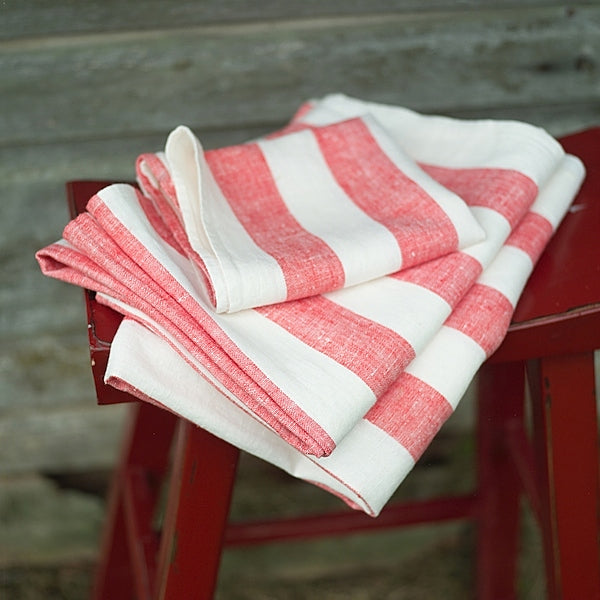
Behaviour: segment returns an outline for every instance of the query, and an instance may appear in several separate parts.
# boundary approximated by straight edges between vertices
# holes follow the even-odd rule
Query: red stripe
[[[56,279],[91,290],[109,294],[114,292],[113,278],[102,269],[93,261],[75,249],[56,243],[48,246],[39,251],[35,255],[43,274]]]
[[[290,120],[290,124],[295,124],[295,122],[299,120],[308,114],[315,106],[314,102],[309,100],[302,103],[300,107],[296,111]]]
[[[172,206],[178,206],[175,189],[170,174],[160,159],[152,154],[144,154],[138,157],[136,164],[136,173],[145,193],[149,195],[167,226],[171,231],[178,244],[187,252],[190,248],[188,239],[179,217]],[[145,174],[142,165],[151,172],[159,187],[155,187]]]
[[[344,269],[338,257],[325,242],[302,227],[289,211],[277,188],[262,152],[257,144],[240,145],[206,152],[205,157],[218,184],[236,216],[259,247],[274,258],[280,264],[286,283],[288,300],[321,293],[342,287],[345,280]],[[312,284],[307,290],[307,283]]]
[[[300,119],[308,113],[314,108],[314,104],[310,101],[307,101],[300,106],[287,125],[277,130],[266,135],[264,139],[273,139],[285,135],[312,128],[314,127],[300,121]]]
[[[509,326],[513,311],[513,307],[509,300],[499,291],[486,285],[475,284],[447,320],[445,325],[458,330],[472,338],[475,342],[479,344],[488,356],[495,350],[504,337]]]
[[[219,326],[145,247],[113,214],[98,196],[90,201],[88,208],[105,230],[110,232],[120,245],[127,248],[127,256],[121,251],[113,253],[112,265],[118,285],[118,271],[123,268],[113,260],[115,256],[122,255],[122,260],[131,270],[127,282],[133,293],[129,298],[121,298],[157,321],[226,388],[251,410],[276,430],[283,438],[302,452],[319,456],[327,455],[334,449],[335,443],[321,426],[302,411],[295,402],[281,391],[231,340]],[[145,298],[155,292],[163,297],[154,304],[148,305]]]
[[[169,201],[175,207],[179,207],[178,201],[174,184],[171,177],[170,173],[162,161],[154,154],[150,153],[146,153],[139,156],[136,162],[136,172],[138,177],[143,180],[150,186],[149,182],[146,178],[141,169],[141,164],[144,163],[151,171],[158,185],[158,187]]]
[[[513,229],[536,199],[538,192],[538,187],[529,177],[515,170],[496,168],[451,168],[421,163],[418,165],[434,179],[458,195],[470,206],[481,206],[494,209],[505,217]],[[321,128],[300,123],[293,123],[274,133],[273,137],[309,128],[316,132],[333,127]],[[350,121],[345,121],[335,125],[341,126],[346,124]],[[352,120],[362,122],[357,118]]]
[[[522,220],[517,228],[509,238],[506,243],[511,246],[519,248],[528,254],[533,264],[535,264],[548,242],[553,232],[553,226],[546,218],[534,212],[530,212]]]
[[[448,255],[397,273],[391,276],[397,279],[413,283],[430,290],[437,294],[448,303],[451,307],[455,307],[481,273],[482,267],[479,261],[467,254],[460,252],[455,252]]]
[[[410,373],[404,372],[385,395],[381,397],[365,416],[367,420],[384,431],[404,447],[411,455],[415,461],[420,457],[442,425],[454,411],[443,395],[432,387]]]
[[[167,225],[162,215],[159,211],[155,202],[148,196],[136,190],[139,203],[147,218],[152,227],[161,238],[175,250],[180,254],[185,255],[185,252],[173,234],[173,230]]]
[[[470,206],[478,206],[490,208],[502,214],[509,222],[513,229],[537,197],[538,189],[536,184],[528,177],[514,170],[494,168],[474,168],[456,169],[430,165],[420,164],[421,168],[440,183],[458,195]]]
[[[324,127],[312,129],[325,159],[333,175],[349,197],[370,217],[387,227],[397,240],[403,256],[403,268],[428,260],[457,249],[458,240],[456,231],[451,221],[439,205],[416,183],[399,170],[379,146],[362,119],[352,119]]]
[[[309,346],[331,358],[357,375],[368,385],[376,396],[380,396],[399,375],[415,356],[413,348],[404,338],[393,331],[353,312],[321,296],[317,296],[290,303],[284,303],[256,310]]]
[[[301,122],[295,123],[293,122],[280,129],[270,133],[265,136],[265,139],[273,139],[308,129],[311,129],[311,127]]]

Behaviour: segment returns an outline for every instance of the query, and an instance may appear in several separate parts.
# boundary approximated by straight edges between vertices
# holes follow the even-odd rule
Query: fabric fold
[[[140,155],[136,169],[141,191],[125,183],[109,186],[90,199],[86,211],[66,226],[61,240],[36,253],[44,274],[97,291],[97,300],[126,315],[111,348],[107,382],[175,412],[302,478],[327,488],[355,507],[376,515],[454,408],[480,364],[494,351],[506,332],[512,312],[532,267],[577,191],[584,174],[582,165],[544,131],[522,123],[447,119],[335,95],[307,103],[285,129],[246,144],[206,152],[190,130],[180,126],[168,137],[165,152]]]
[[[228,401],[215,387],[207,384],[199,375],[197,369],[159,335],[154,335],[133,321],[125,320],[114,339],[106,381],[143,399],[159,399],[160,404],[241,448],[274,464],[295,476],[316,484],[339,496],[351,506],[376,516],[409,472],[442,425],[455,409],[480,365],[497,347],[504,337],[516,302],[540,254],[568,208],[583,179],[584,171],[578,159],[567,155],[556,173],[494,259],[464,296],[440,329],[386,392],[351,430],[328,457],[314,458],[297,451],[241,405]],[[168,380],[159,375],[163,370],[171,374]]]
[[[64,237],[72,249],[71,270],[63,270],[59,276],[80,280],[82,269],[89,276],[89,260],[95,261],[101,287],[88,280],[88,287],[99,292],[98,300],[146,323],[152,330],[163,329],[173,342],[189,351],[206,378],[225,389],[303,453],[326,456],[393,383],[440,327],[457,303],[500,248],[511,231],[510,223],[502,213],[488,207],[474,209],[488,235],[484,241],[466,249],[376,280],[326,294],[230,314],[214,313],[203,295],[192,262],[165,241],[152,226],[157,217],[138,191],[127,185],[119,184],[107,187],[89,201],[87,211],[65,227]],[[56,263],[58,251],[51,247],[39,256],[52,256]],[[513,203],[523,205],[523,197],[514,194]],[[65,262],[66,246],[60,246],[60,254]],[[467,193],[467,203],[473,200]]]
[[[188,254],[202,275],[208,296],[217,312],[230,312],[307,297],[365,282],[438,257],[480,241],[484,234],[460,197],[436,181],[414,162],[369,114],[331,124],[278,134],[255,142],[204,152],[199,141],[188,128],[178,127],[168,138],[164,159],[150,154],[139,163],[140,182],[148,196],[156,195],[164,172],[169,171],[171,182],[161,190],[170,196],[169,205],[178,217],[189,241]]]
[[[509,120],[485,119],[466,120],[434,115],[424,115],[403,107],[365,101],[339,94],[331,94],[321,99],[307,102],[289,125],[293,130],[303,125],[321,126],[341,120],[367,115],[384,124],[386,133],[397,143],[419,164],[430,164],[456,169],[482,168],[514,170],[531,179],[538,187],[552,175],[564,153],[559,142],[542,129],[527,123]]]

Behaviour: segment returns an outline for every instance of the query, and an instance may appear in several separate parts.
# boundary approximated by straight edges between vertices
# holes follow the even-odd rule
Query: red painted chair
[[[196,427],[148,404],[134,404],[120,462],[113,481],[103,545],[93,593],[95,599],[148,598],[173,599],[211,598],[214,592],[222,546],[262,543],[287,538],[304,538],[462,518],[475,519],[478,531],[477,570],[477,599],[515,599],[520,497],[525,493],[539,522],[543,540],[549,598],[567,600],[600,600],[598,431],[596,410],[593,352],[600,344],[600,128],[563,138],[565,148],[583,159],[589,173],[579,196],[537,266],[517,307],[512,326],[502,346],[480,371],[477,434],[478,485],[471,495],[388,506],[376,520],[348,509],[329,515],[245,524],[227,523],[239,450]],[[132,397],[102,384],[111,340],[121,317],[95,302],[92,293],[86,292],[92,365],[99,404],[133,401]],[[72,215],[84,209],[87,199],[107,182],[71,182],[67,187]],[[169,489],[165,515],[159,534],[151,528],[162,482],[168,477]],[[524,404],[525,381],[530,389],[532,423],[526,423]]]

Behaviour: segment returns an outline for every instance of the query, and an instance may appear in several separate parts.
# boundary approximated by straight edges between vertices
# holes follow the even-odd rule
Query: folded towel
[[[228,312],[312,296],[366,281],[404,269],[481,241],[484,234],[462,200],[418,167],[371,116],[367,115],[321,126],[307,127],[250,143],[204,152],[199,141],[186,127],[179,127],[169,136],[164,155],[144,155],[138,162],[139,181],[145,193],[153,199],[164,193],[163,205],[171,227],[182,228],[188,241],[178,238],[189,258],[193,260],[206,287],[206,296],[218,312]]]
[[[567,209],[582,180],[584,168],[577,159],[567,155],[556,173],[490,265],[482,273],[429,343],[367,413],[351,430],[328,457],[318,458],[307,456],[293,448],[241,404],[227,401],[227,397],[201,377],[192,357],[181,348],[175,349],[164,334],[156,335],[132,320],[125,319],[114,339],[106,376],[109,384],[172,410],[233,444],[278,466],[295,476],[319,485],[344,499],[349,505],[376,516],[454,409],[483,360],[493,352],[503,339],[518,297],[539,255]]]
[[[583,176],[582,166],[543,131],[521,123],[485,121],[464,122],[334,96],[307,104],[287,128],[255,143],[205,153],[188,128],[177,128],[169,137],[165,154],[146,154],[138,162],[138,177],[144,194],[125,184],[109,186],[90,200],[87,211],[65,227],[64,238],[36,255],[45,274],[98,291],[97,299],[127,316],[112,345],[108,381],[175,411],[242,447],[332,491],[371,514],[376,514],[454,407],[480,363],[497,346],[505,332],[513,306],[536,257],[575,194]]]
[[[304,126],[319,126],[358,116],[370,117],[383,125],[388,136],[419,164],[434,165],[456,169],[469,169],[478,168],[507,170],[522,174],[529,178],[539,187],[554,172],[563,153],[559,143],[542,129],[523,122],[500,120],[463,120],[440,116],[423,115],[402,107],[367,102],[339,94],[332,94],[320,100],[307,102],[297,113],[288,128],[294,130]]]
[[[129,185],[117,184],[104,189],[89,202],[86,212],[67,225],[63,242],[39,254],[45,272],[99,292],[98,300],[146,323],[152,330],[164,330],[172,344],[185,347],[209,381],[225,388],[290,443],[307,454],[328,455],[336,445],[396,379],[441,326],[454,307],[501,246],[511,230],[508,220],[490,207],[477,210],[488,235],[484,241],[472,247],[383,278],[326,294],[230,314],[215,314],[204,299],[192,264],[161,238],[151,224],[158,219],[143,196]],[[524,201],[519,194],[511,199],[518,205]]]

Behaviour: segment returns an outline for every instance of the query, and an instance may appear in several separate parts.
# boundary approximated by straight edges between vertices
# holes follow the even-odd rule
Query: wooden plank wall
[[[36,249],[58,238],[66,219],[63,182],[71,178],[131,178],[137,153],[161,148],[169,130],[182,122],[193,127],[208,148],[246,139],[283,124],[302,100],[338,90],[363,98],[409,106],[418,110],[467,117],[521,118],[546,127],[556,135],[600,122],[600,3],[592,2],[454,0],[315,0],[246,2],[242,0],[164,2],[160,0],[138,1],[7,0],[0,5],[0,474],[31,470],[54,471],[104,467],[112,463],[122,410],[95,407],[89,371],[80,291],[41,277],[32,256]]]

